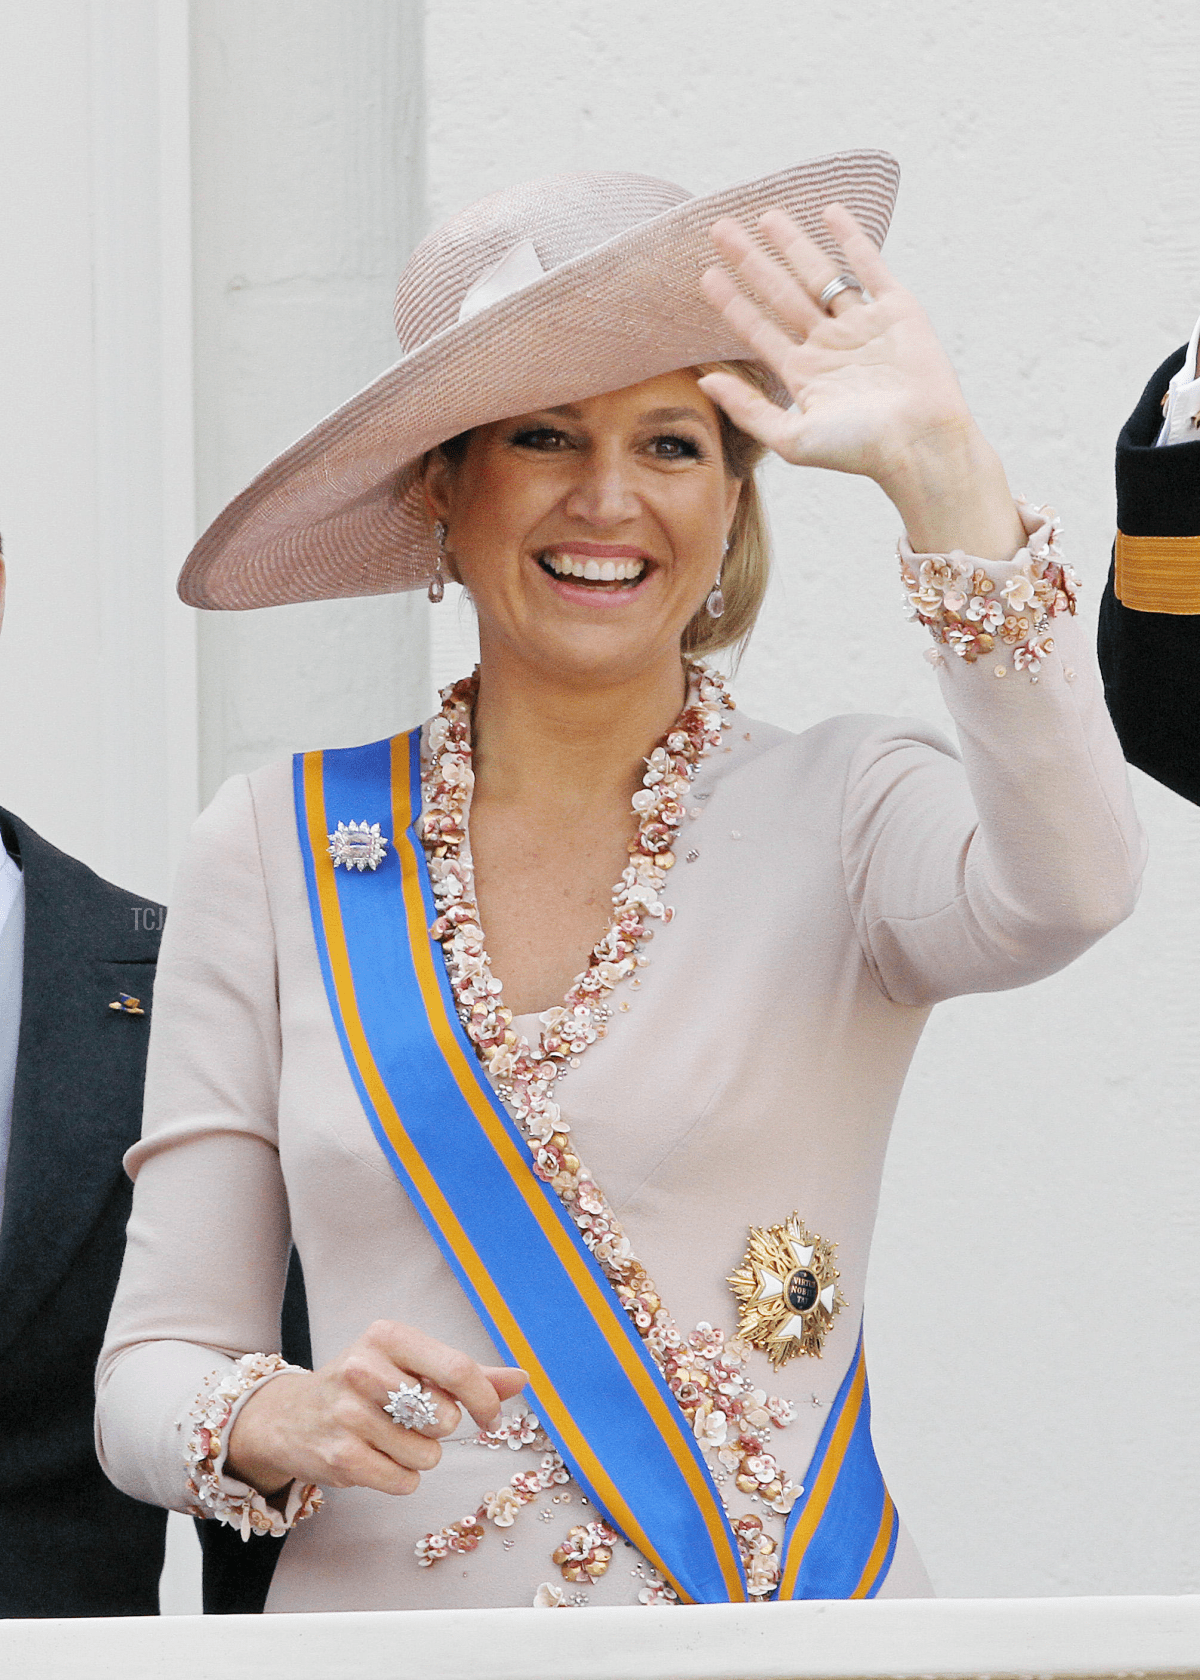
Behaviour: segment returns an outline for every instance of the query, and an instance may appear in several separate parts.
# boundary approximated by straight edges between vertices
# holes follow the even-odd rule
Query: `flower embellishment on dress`
[[[594,1582],[606,1573],[611,1563],[614,1549],[621,1542],[619,1533],[601,1519],[572,1527],[563,1543],[553,1551],[552,1560],[560,1566],[563,1578],[569,1582]]]
[[[821,1355],[825,1338],[844,1302],[837,1285],[839,1273],[833,1264],[836,1246],[809,1232],[795,1212],[784,1223],[766,1228],[751,1228],[745,1258],[727,1280],[740,1304],[739,1334],[743,1340],[766,1352],[776,1370],[798,1355]]]
[[[238,1403],[275,1374],[302,1371],[277,1354],[250,1353],[243,1356],[230,1368],[212,1373],[190,1411],[185,1448],[186,1488],[197,1503],[191,1510],[192,1516],[213,1518],[239,1530],[244,1540],[254,1533],[281,1536],[322,1506],[322,1493],[316,1485],[293,1482],[282,1511],[252,1487],[229,1478],[222,1468],[228,1430]]]
[[[339,821],[335,832],[328,834],[328,855],[332,858],[334,870],[341,864],[348,870],[355,869],[361,872],[367,869],[376,870],[385,857],[389,841],[381,832],[379,823],[369,824],[364,820],[361,824],[352,820],[347,824]]]
[[[442,711],[429,724],[420,829],[437,910],[430,936],[441,944],[460,1020],[489,1078],[527,1141],[533,1173],[555,1192],[642,1338],[701,1447],[710,1456],[718,1489],[732,1481],[737,1492],[760,1507],[733,1525],[753,1597],[768,1597],[778,1583],[784,1521],[803,1490],[776,1460],[772,1437],[795,1420],[791,1403],[758,1387],[748,1370],[750,1346],[703,1321],[688,1334],[675,1321],[606,1197],[583,1163],[556,1095],[556,1083],[609,1029],[614,1013],[608,999],[621,983],[638,985],[654,923],[667,924],[674,912],[660,897],[674,865],[688,796],[701,763],[731,726],[732,701],[717,674],[692,663],[685,709],[646,759],[642,785],[631,798],[636,830],[628,845],[629,863],[614,888],[611,923],[560,1005],[541,1014],[541,1041],[534,1045],[516,1029],[486,955],[467,834],[473,784],[471,721],[478,680],[467,678],[444,691]],[[538,1469],[519,1472],[468,1514],[417,1541],[414,1555],[422,1568],[478,1546],[486,1522],[507,1530],[521,1509],[570,1482],[570,1474],[550,1439],[531,1418],[475,1438],[482,1447],[528,1447],[540,1454]],[[596,1580],[610,1562],[611,1541],[588,1523],[574,1528],[552,1555],[567,1583]],[[638,1596],[643,1604],[674,1602],[672,1587],[656,1575]],[[567,1602],[547,1585],[547,1605]],[[779,1538],[765,1532],[768,1518],[779,1530]]]
[[[982,656],[1011,654],[1013,670],[1028,672],[1032,682],[1055,648],[1050,631],[1054,617],[1077,612],[1078,579],[1070,566],[1062,561],[1058,543],[1060,528],[1055,511],[1047,506],[1032,510],[1019,500],[1017,506],[1030,541],[1014,558],[1012,575],[999,585],[982,565],[961,553],[916,555],[905,538],[898,547],[907,614],[930,630],[934,639],[967,663],[974,663]],[[997,667],[995,675],[1003,676],[1007,667]]]

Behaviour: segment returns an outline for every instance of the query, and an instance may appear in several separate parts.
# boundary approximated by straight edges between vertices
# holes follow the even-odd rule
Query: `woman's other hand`
[[[844,206],[832,205],[823,214],[846,259],[840,266],[782,210],[768,211],[758,227],[777,255],[756,244],[741,225],[726,218],[713,226],[712,241],[742,282],[743,291],[724,268],[710,268],[701,281],[705,294],[761,360],[771,366],[792,396],[794,407],[784,412],[733,374],[713,373],[700,380],[704,389],[737,423],[790,462],[869,476],[881,485],[900,513],[917,552],[946,552],[957,547],[986,560],[1006,560],[1024,543],[1024,535],[998,458],[980,433],[966,405],[954,370],[919,304],[891,275],[874,244]],[[847,288],[823,308],[816,299],[841,272],[856,276],[869,295]]]
[[[391,1494],[408,1494],[417,1488],[422,1472],[432,1469],[442,1456],[439,1439],[454,1433],[464,1408],[482,1429],[492,1429],[499,1422],[501,1402],[515,1396],[528,1382],[523,1370],[485,1366],[409,1326],[379,1320],[338,1357],[314,1372],[282,1373],[249,1397],[236,1418],[228,1445],[225,1472],[271,1498],[295,1481],[335,1487],[362,1486]],[[416,1380],[437,1400],[438,1428],[428,1434],[400,1427],[384,1409],[389,1393]]]

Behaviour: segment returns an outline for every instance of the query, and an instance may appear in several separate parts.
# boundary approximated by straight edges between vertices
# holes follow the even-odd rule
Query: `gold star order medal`
[[[766,1228],[750,1227],[747,1254],[728,1280],[739,1305],[739,1338],[766,1352],[776,1370],[798,1355],[820,1355],[833,1320],[845,1302],[836,1283],[840,1274],[833,1264],[837,1246],[808,1231],[796,1212],[783,1223]]]

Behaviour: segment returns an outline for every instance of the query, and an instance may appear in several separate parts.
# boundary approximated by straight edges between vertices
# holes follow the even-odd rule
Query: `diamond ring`
[[[401,1427],[424,1433],[435,1431],[440,1423],[435,1396],[418,1381],[414,1381],[411,1385],[402,1383],[396,1391],[388,1391],[388,1402],[382,1409]]]

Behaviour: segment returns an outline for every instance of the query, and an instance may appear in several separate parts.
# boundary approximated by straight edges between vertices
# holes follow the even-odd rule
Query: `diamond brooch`
[[[328,835],[328,855],[332,858],[334,869],[343,864],[348,871],[355,868],[361,872],[366,869],[375,870],[384,859],[389,842],[389,838],[381,834],[379,824],[356,823],[353,819],[347,824],[339,821],[336,831]]]

